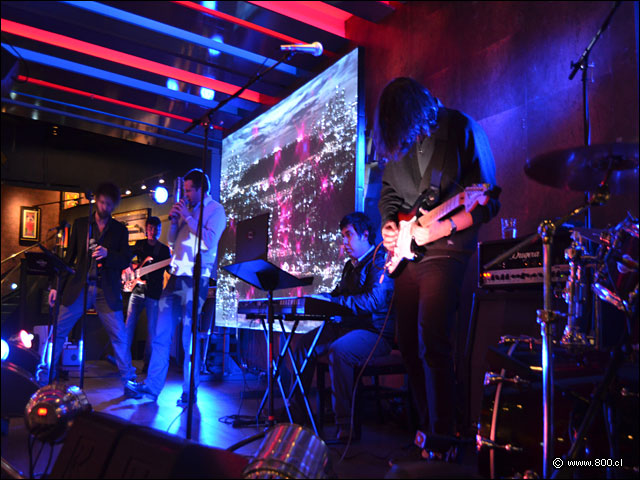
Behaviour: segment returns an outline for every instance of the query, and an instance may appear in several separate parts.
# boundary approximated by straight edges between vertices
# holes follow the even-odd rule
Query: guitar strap
[[[441,184],[447,148],[448,126],[448,122],[445,114],[443,120],[434,134],[435,138],[435,144],[432,157],[421,180],[419,188],[425,198],[426,208],[431,209],[439,202],[441,193]]]

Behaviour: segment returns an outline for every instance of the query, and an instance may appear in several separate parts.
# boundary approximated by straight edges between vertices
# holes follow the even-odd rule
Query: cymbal
[[[606,178],[607,172],[611,171],[608,181],[610,193],[622,194],[637,191],[638,187],[638,170],[639,160],[637,143],[612,143],[578,147],[553,151],[539,155],[527,160],[525,167],[525,174],[535,181],[548,186],[570,190],[586,192],[595,191],[601,182]]]

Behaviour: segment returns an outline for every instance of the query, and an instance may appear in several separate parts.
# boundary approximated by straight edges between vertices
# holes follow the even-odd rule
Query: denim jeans
[[[182,321],[182,344],[185,351],[183,392],[188,393],[190,381],[190,363],[192,334],[191,330],[193,301],[193,278],[188,276],[176,276],[172,275],[163,291],[159,301],[159,314],[152,346],[151,358],[145,383],[151,392],[157,395],[162,391],[168,371],[170,356],[170,350],[173,334],[179,322]],[[201,277],[198,302],[198,315],[201,311],[208,292],[209,277]],[[199,342],[196,342],[196,364],[194,373],[196,390],[199,383],[200,359]]]
[[[351,406],[354,383],[354,368],[362,365],[369,355],[378,337],[377,333],[367,330],[350,328],[334,323],[328,323],[323,330],[301,378],[305,392],[308,396],[315,369],[317,356],[328,354],[329,370],[331,380],[332,404],[336,424],[345,425],[350,424]],[[299,369],[317,332],[317,328],[305,334],[301,339],[294,350],[294,358]],[[372,358],[389,354],[391,350],[391,344],[383,337],[378,344]],[[304,404],[298,386],[292,398],[293,407],[297,413],[305,412]],[[283,369],[282,374],[283,387],[288,395],[293,375],[287,369]]]
[[[157,300],[141,294],[132,293],[129,300],[126,323],[127,341],[130,349],[134,338],[137,322],[140,314],[143,308],[146,308],[146,312],[148,325],[147,332],[147,339],[145,343],[144,359],[145,363],[149,362],[151,354],[151,347],[156,328],[159,309],[159,300]]]
[[[135,369],[132,365],[130,352],[122,310],[112,311],[104,296],[103,290],[96,286],[89,286],[87,300],[87,308],[95,307],[99,318],[106,330],[113,346],[117,366],[123,383],[135,378]],[[81,293],[72,305],[68,306],[61,305],[59,310],[55,352],[52,359],[52,368],[56,369],[59,360],[63,349],[63,343],[77,321],[83,314],[84,293]]]

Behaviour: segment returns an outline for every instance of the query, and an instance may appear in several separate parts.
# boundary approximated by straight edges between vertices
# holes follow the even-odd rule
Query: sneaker
[[[125,386],[125,393],[127,389],[140,395],[140,397],[133,397],[136,398],[142,398],[143,394],[155,401],[157,400],[158,395],[150,391],[149,387],[144,383],[142,382],[128,381]]]
[[[176,405],[180,407],[188,406],[189,394],[185,392],[183,392],[181,396],[177,401]],[[194,405],[197,401],[197,394],[194,394],[193,399],[193,400]]]
[[[124,396],[127,398],[139,399],[143,397],[143,394],[133,389],[130,385],[130,383],[134,383],[136,382],[128,381],[124,386]]]

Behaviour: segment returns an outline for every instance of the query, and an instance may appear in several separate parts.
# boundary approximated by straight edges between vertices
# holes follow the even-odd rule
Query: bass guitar
[[[147,257],[139,267],[130,272],[127,270],[123,270],[121,276],[123,284],[123,291],[128,293],[132,292],[135,287],[138,283],[142,284],[146,283],[141,277],[152,272],[165,267],[170,264],[171,258],[166,259],[159,262],[147,265],[145,265],[154,260],[152,257]]]
[[[467,212],[471,212],[477,205],[486,205],[493,194],[493,189],[500,188],[487,184],[475,184],[445,201],[428,212],[421,214],[420,209],[423,198],[419,198],[414,207],[408,213],[399,213],[399,229],[395,247],[388,251],[385,267],[387,273],[391,278],[395,278],[400,274],[407,262],[419,260],[423,255],[419,250],[424,250],[424,246],[418,247],[413,240],[411,232],[412,225],[416,223],[420,226],[425,228],[434,223],[450,215],[463,207]]]

